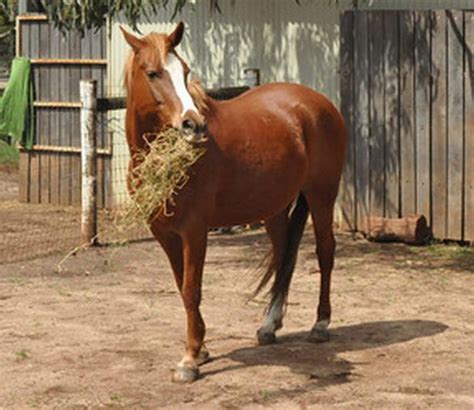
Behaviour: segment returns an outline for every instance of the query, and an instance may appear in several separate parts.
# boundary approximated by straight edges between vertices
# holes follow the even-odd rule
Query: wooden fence
[[[345,226],[353,230],[366,231],[368,215],[396,217],[417,213],[427,216],[436,238],[474,241],[474,80],[473,61],[474,39],[474,11],[392,11],[346,12],[341,17],[341,107],[349,129],[350,137],[341,195],[341,201]]]
[[[16,55],[30,58],[32,63],[32,72],[35,96],[34,104],[36,120],[36,141],[32,150],[22,149],[20,155],[20,200],[24,202],[69,205],[80,205],[81,170],[80,161],[80,121],[79,80],[84,79],[95,79],[98,83],[98,97],[104,97],[106,89],[106,28],[88,32],[82,39],[74,32],[63,35],[47,20],[46,16],[38,14],[21,15],[17,19],[17,30]],[[111,155],[110,138],[107,132],[105,113],[98,113],[98,200],[100,208],[111,204],[111,172],[110,159]]]

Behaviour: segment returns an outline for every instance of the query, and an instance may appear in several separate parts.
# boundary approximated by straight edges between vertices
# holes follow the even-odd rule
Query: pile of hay
[[[187,141],[185,135],[177,130],[169,128],[157,134],[145,134],[144,138],[147,143],[147,149],[135,154],[137,166],[130,172],[129,179],[131,190],[131,199],[124,208],[124,212],[120,218],[123,224],[130,227],[135,224],[144,222],[149,223],[155,218],[160,211],[164,211],[165,215],[170,215],[169,206],[174,204],[174,197],[181,188],[185,185],[189,178],[188,169],[204,154],[205,150],[202,146]]]

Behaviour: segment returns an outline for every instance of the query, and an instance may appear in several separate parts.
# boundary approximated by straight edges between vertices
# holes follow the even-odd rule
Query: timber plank
[[[29,196],[30,202],[36,204],[41,202],[41,190],[40,183],[41,179],[40,156],[38,153],[30,152],[28,154],[30,157],[30,192]]]
[[[385,175],[385,213],[387,217],[392,218],[400,217],[400,170],[399,133],[399,63],[398,59],[399,47],[399,24],[397,12],[386,12],[384,16],[384,29],[385,37],[383,54],[385,59],[384,63],[385,75],[385,98],[384,102],[385,120],[385,155],[384,159]]]
[[[462,12],[458,11],[446,11],[447,17],[448,55],[448,64],[447,68],[448,80],[447,102],[448,106],[447,128],[448,132],[448,168],[447,172],[448,180],[448,211],[447,238],[458,240],[462,239],[462,221],[463,175],[463,85],[463,45],[464,37]]]
[[[466,46],[464,52],[464,91],[465,95],[464,99],[465,137],[465,183],[464,190],[465,194],[464,201],[464,235],[463,239],[467,241],[474,241],[474,55],[474,12],[470,11],[465,11],[465,38]]]
[[[37,145],[50,145],[50,120],[51,114],[50,110],[40,109],[36,108],[37,124],[36,132],[37,132]],[[41,78],[40,84],[36,86],[36,90],[38,90],[38,95],[36,99],[38,101],[51,101],[51,86],[50,69],[47,67],[33,67],[33,70],[38,72]],[[40,52],[39,56],[42,57],[49,55],[50,33],[49,24],[45,23],[41,23],[39,37],[40,35]]]
[[[19,201],[26,203],[30,201],[29,197],[30,177],[30,157],[29,153],[24,151],[20,151],[19,170]]]
[[[423,215],[431,222],[431,208],[430,197],[431,184],[430,177],[431,173],[430,136],[430,82],[431,54],[430,50],[431,34],[431,23],[430,12],[426,11],[418,11],[414,12],[415,22],[415,61],[414,65],[415,73],[415,106],[416,148],[416,213]]]
[[[70,154],[61,154],[59,157],[59,188],[60,205],[71,205],[71,186],[72,182],[71,167]]]
[[[45,204],[50,202],[50,168],[49,153],[37,153],[40,161],[40,191],[41,189],[40,198],[40,202]]]
[[[356,228],[361,231],[366,231],[367,223],[367,218],[369,214],[369,136],[369,84],[368,55],[369,51],[368,42],[368,18],[367,13],[360,12],[356,12],[354,25],[355,29],[355,57],[354,61],[355,85],[356,83],[354,99],[355,103],[354,124],[355,135],[357,139],[354,143],[355,147],[356,180],[357,204],[357,224]]]
[[[446,16],[444,11],[438,11],[432,13],[432,65],[431,69],[432,83],[431,91],[432,113],[432,121],[431,125],[432,139],[432,150],[431,154],[433,166],[432,171],[432,221],[431,221],[434,237],[441,239],[446,238],[447,230],[447,216],[448,212],[447,203],[447,115],[446,107],[447,89],[446,75],[447,65],[447,55],[446,48],[447,44],[446,31]]]
[[[370,108],[369,157],[369,180],[370,178],[369,214],[375,216],[383,216],[385,206],[385,176],[384,169],[385,147],[385,123],[384,100],[385,90],[383,50],[384,36],[383,11],[374,11],[369,14],[369,99]]]
[[[355,164],[354,151],[355,147],[354,140],[355,139],[353,110],[354,106],[354,84],[353,80],[354,64],[354,12],[348,11],[341,15],[341,38],[340,81],[341,103],[341,112],[344,118],[348,132],[348,136],[344,171],[342,177],[341,189],[342,225],[342,229],[355,231],[356,227],[355,185]]]
[[[400,159],[401,179],[401,216],[407,216],[416,212],[416,194],[415,141],[414,80],[414,16],[412,11],[404,11],[400,13],[400,143],[401,155]]]
[[[50,169],[50,193],[49,191],[50,197],[50,203],[55,205],[60,204],[60,185],[61,181],[60,174],[60,155],[62,155],[58,153],[53,152],[49,153]]]

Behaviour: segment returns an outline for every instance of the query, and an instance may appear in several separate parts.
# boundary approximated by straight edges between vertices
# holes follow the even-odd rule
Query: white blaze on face
[[[193,100],[190,95],[186,87],[184,75],[184,69],[182,64],[180,60],[172,53],[168,53],[166,63],[164,68],[169,74],[176,93],[182,105],[182,110],[181,115],[183,115],[188,111],[193,111],[198,112]]]

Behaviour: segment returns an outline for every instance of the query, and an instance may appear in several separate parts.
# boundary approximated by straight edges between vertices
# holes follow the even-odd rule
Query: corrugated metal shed
[[[186,22],[187,28],[186,36],[180,48],[180,52],[206,87],[231,86],[242,83],[242,72],[244,68],[257,67],[261,69],[261,74],[263,82],[286,81],[299,82],[320,90],[332,97],[337,98],[338,79],[333,68],[338,66],[339,22],[339,10],[343,2],[338,6],[328,6],[329,1],[304,1],[300,7],[292,1],[265,0],[261,1],[241,0],[232,5],[231,1],[223,0],[222,5],[222,14],[210,12],[208,3],[204,1],[196,2],[194,7],[187,8],[179,18]],[[119,24],[113,24],[111,33],[109,89],[111,93],[117,93],[121,91],[122,69],[128,50],[119,28]],[[169,23],[170,13],[163,12],[156,23],[145,23],[140,25],[140,29],[144,34],[153,31],[171,31],[175,23]]]

